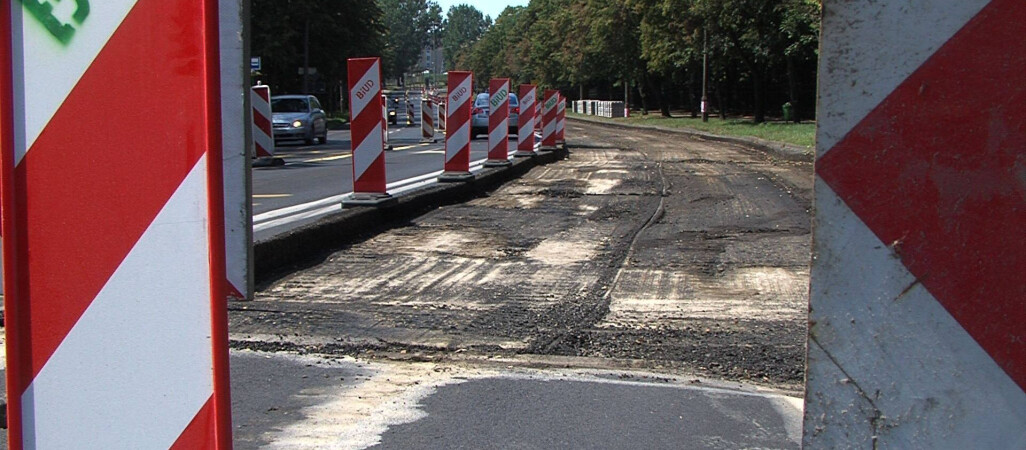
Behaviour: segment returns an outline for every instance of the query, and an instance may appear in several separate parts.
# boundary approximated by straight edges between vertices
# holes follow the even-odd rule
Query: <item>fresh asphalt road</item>
[[[237,449],[276,448],[473,449],[571,449],[800,448],[802,400],[775,392],[693,378],[681,379],[640,372],[548,368],[544,370],[500,365],[486,367],[447,363],[410,363],[244,351],[231,352],[234,438]]]

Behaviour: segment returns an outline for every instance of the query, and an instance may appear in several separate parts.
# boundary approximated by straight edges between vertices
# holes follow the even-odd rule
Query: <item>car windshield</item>
[[[272,101],[272,112],[286,113],[307,112],[309,111],[308,103],[305,99],[289,98],[284,98],[282,99],[276,99]]]
[[[510,94],[510,107],[518,107],[519,103],[517,96],[514,94]]]
[[[489,102],[489,98],[488,94],[480,94],[480,95],[476,97],[474,106],[477,107],[487,107]]]

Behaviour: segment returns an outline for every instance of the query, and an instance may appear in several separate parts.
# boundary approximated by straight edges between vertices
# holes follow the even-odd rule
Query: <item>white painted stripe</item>
[[[366,137],[353,151],[354,176],[354,180],[359,180],[366,171],[383,152],[384,142],[382,123],[379,121],[372,131]]]
[[[375,61],[366,73],[364,73],[356,85],[350,87],[350,99],[352,107],[352,115],[353,119],[360,115],[370,102],[375,101],[380,101],[381,92],[380,67],[379,61]],[[361,98],[355,95],[366,86],[368,90],[365,95]]]
[[[75,25],[76,31],[68,45],[61,44],[42,26],[38,20],[24,9],[21,1],[6,2],[12,11],[12,33],[14,66],[23,70],[13,70],[15,114],[14,152],[15,164],[19,163],[85,72],[136,3],[136,0],[107,0],[90,2],[90,12],[83,24],[79,25],[69,15],[75,11],[66,7],[54,9],[62,21]],[[44,5],[71,5],[70,0],[63,3],[42,1]]]
[[[806,416],[807,424],[815,424],[816,433],[806,433],[806,446],[816,448],[861,447],[876,445],[900,448],[1026,448],[1026,395],[902,264],[888,246],[881,242],[825,183],[817,178],[815,187],[817,215],[814,241],[816,257],[812,268],[810,322],[815,324],[811,331]],[[843,372],[836,367],[835,361],[842,361]]]
[[[456,130],[447,136],[445,148],[446,155],[445,158],[445,162],[448,162],[460,152],[464,147],[469,145],[470,141],[470,125],[469,121],[463,124]]]
[[[543,133],[543,140],[554,135],[556,127],[555,125],[555,121],[551,121],[544,124]]]
[[[206,190],[206,158],[201,158],[30,385],[23,396],[26,448],[169,448],[212,394],[212,356]]]
[[[452,113],[467,103],[470,99],[474,97],[472,90],[471,92],[472,83],[472,76],[467,76],[455,89],[451,91],[449,95],[448,110],[449,118],[452,118]],[[458,97],[453,97],[453,93],[459,92],[463,90],[464,94]]]
[[[872,2],[828,2],[823,5],[823,34],[820,51],[817,145],[817,151],[820,156],[836,145],[846,134],[987,4],[989,0],[969,0],[934,2],[917,2],[904,0]]]
[[[518,142],[527,142],[528,138],[532,136],[534,132],[533,127],[529,121],[527,124],[518,127]]]
[[[257,131],[253,133],[253,137],[254,143],[261,145],[265,149],[272,155],[275,153],[275,146],[273,138],[267,134],[262,132]]]
[[[508,117],[503,119],[502,119],[497,127],[489,133],[489,150],[503,144],[508,145],[509,135],[509,122]]]

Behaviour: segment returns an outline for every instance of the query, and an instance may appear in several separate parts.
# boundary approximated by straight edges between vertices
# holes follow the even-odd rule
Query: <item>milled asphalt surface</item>
[[[481,198],[437,209],[407,223],[337,251],[320,264],[288,275],[260,289],[254,301],[230,306],[234,347],[354,355],[404,352],[435,358],[458,352],[510,355],[528,359],[541,355],[598,358],[613,367],[637,367],[743,380],[799,391],[803,378],[810,233],[811,162],[783,160],[743,147],[651,131],[625,133],[615,128],[570,122],[571,159],[537,168]]]

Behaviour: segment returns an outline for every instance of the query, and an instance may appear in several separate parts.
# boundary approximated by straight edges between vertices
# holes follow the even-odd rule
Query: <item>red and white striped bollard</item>
[[[446,133],[445,144],[444,172],[438,177],[438,181],[464,181],[474,178],[469,170],[470,150],[471,107],[474,96],[472,89],[473,73],[464,71],[448,71],[447,117],[447,125],[452,129]]]
[[[564,148],[566,147],[565,134],[566,98],[561,94],[558,96],[555,138],[557,146]]]
[[[542,108],[542,150],[552,150],[556,149],[556,132],[557,106],[559,98],[559,92],[555,90],[546,90],[544,96],[544,102]]]
[[[386,171],[384,148],[386,118],[381,114],[385,107],[382,99],[381,72],[380,58],[349,58],[348,63],[348,78],[350,89],[350,106],[353,179],[353,194],[342,202],[344,206],[378,205],[394,199],[386,191]]]
[[[510,79],[506,78],[490,79],[489,88],[489,112],[488,143],[489,149],[487,161],[483,164],[487,167],[504,167],[512,164],[509,158],[509,125]]]
[[[435,136],[433,102],[427,98],[422,98],[421,103],[422,116],[421,125],[422,136],[421,143],[435,143],[436,141]]]
[[[519,101],[520,109],[518,117],[518,143],[516,157],[524,157],[535,156],[535,143],[534,126],[536,99],[536,86],[528,84],[522,84],[519,88]]]
[[[275,145],[273,137],[272,120],[272,109],[270,103],[271,94],[269,86],[263,85],[252,86],[250,98],[252,107],[252,125],[253,155],[257,158],[273,157],[275,152]]]

